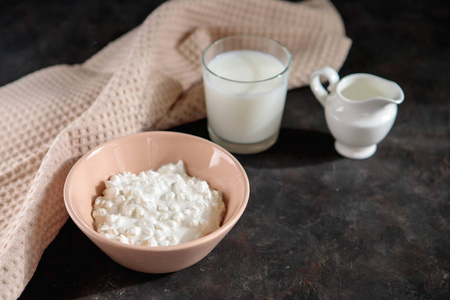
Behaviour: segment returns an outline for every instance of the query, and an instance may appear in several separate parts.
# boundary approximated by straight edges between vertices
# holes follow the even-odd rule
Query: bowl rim
[[[249,201],[250,187],[248,176],[245,170],[238,160],[229,152],[222,147],[204,138],[186,133],[171,131],[145,131],[126,135],[112,139],[98,145],[85,153],[74,163],[66,177],[63,189],[63,196],[66,209],[71,219],[79,228],[85,234],[94,242],[94,239],[98,239],[104,244],[116,247],[121,247],[127,249],[149,252],[164,252],[177,251],[195,247],[209,242],[216,239],[221,236],[224,237],[238,221],[244,212]],[[105,147],[124,139],[134,138],[137,136],[147,137],[153,135],[168,135],[184,137],[208,144],[222,152],[236,165],[244,180],[244,192],[243,199],[237,211],[231,216],[229,220],[214,231],[202,237],[195,240],[175,245],[167,246],[161,246],[155,247],[143,245],[134,245],[123,243],[119,241],[106,238],[105,236],[95,231],[92,227],[85,223],[82,219],[76,212],[70,200],[69,191],[69,185],[74,173],[80,164],[96,152]]]

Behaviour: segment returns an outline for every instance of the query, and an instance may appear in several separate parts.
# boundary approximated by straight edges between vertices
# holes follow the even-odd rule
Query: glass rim
[[[264,36],[253,34],[238,34],[236,35],[232,35],[226,36],[216,40],[210,44],[206,47],[202,54],[202,64],[205,69],[210,73],[216,77],[226,81],[237,83],[243,83],[247,84],[252,83],[259,83],[269,81],[281,76],[288,72],[291,66],[292,56],[286,46],[275,40],[271,38]],[[281,47],[282,50],[284,51],[288,58],[288,62],[282,71],[275,75],[265,79],[249,81],[235,80],[221,76],[209,69],[205,61],[205,56],[207,52],[210,48],[226,39],[232,38],[235,37],[253,37],[261,39],[265,39],[272,42]]]

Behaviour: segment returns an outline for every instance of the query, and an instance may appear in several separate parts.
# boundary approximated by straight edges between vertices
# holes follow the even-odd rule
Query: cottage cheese
[[[135,245],[164,246],[174,245],[194,240],[206,235],[220,227],[225,208],[221,193],[210,188],[207,182],[186,174],[183,160],[175,164],[168,164],[161,167],[156,171],[148,170],[137,175],[129,172],[124,172],[114,175],[105,183],[106,187],[102,195],[95,200],[92,213],[95,229],[108,238]]]

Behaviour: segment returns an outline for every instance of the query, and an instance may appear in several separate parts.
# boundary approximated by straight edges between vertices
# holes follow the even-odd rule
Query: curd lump
[[[103,196],[97,197],[94,203],[92,215],[94,220],[94,226],[97,231],[110,239],[118,240],[126,244],[156,246],[170,246],[194,240],[204,236],[219,228],[225,211],[225,206],[221,193],[210,188],[207,182],[195,177],[191,177],[186,173],[183,161],[173,163],[162,166],[156,171],[150,170],[142,172],[138,175],[128,172],[124,172],[114,175],[105,183],[106,187],[103,192]]]

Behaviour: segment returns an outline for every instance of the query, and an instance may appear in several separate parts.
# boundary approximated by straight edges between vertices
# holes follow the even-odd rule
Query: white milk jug
[[[374,75],[361,73],[352,74],[340,79],[338,73],[330,67],[324,67],[315,71],[310,77],[310,86],[313,93],[324,108],[327,125],[335,140],[335,148],[338,153],[346,157],[354,159],[364,159],[373,155],[376,151],[378,143],[383,140],[393,126],[397,113],[397,105],[403,102],[404,94],[399,85],[393,82]],[[328,92],[323,86],[320,80],[321,75],[329,82]]]

